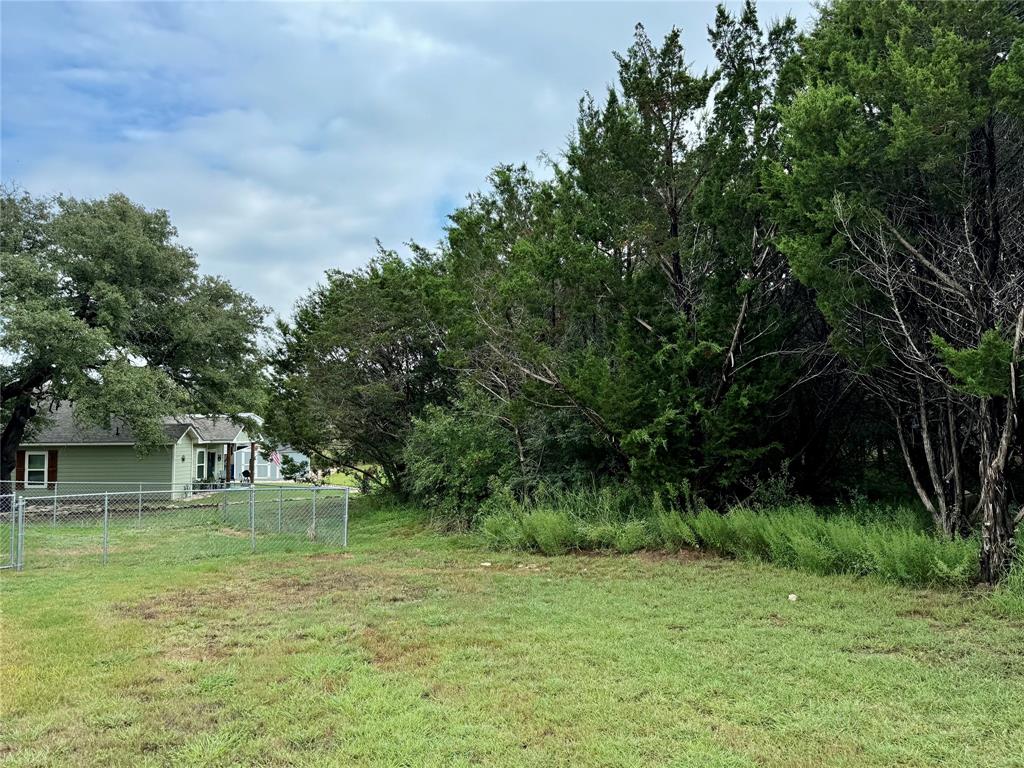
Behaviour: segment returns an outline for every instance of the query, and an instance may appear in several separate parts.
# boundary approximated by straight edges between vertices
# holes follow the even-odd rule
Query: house
[[[257,478],[262,479],[259,447],[243,426],[224,416],[207,417],[182,415],[165,418],[163,426],[166,442],[140,457],[135,450],[136,441],[129,428],[120,419],[112,418],[108,427],[81,425],[74,420],[72,405],[62,403],[45,416],[43,423],[18,447],[14,480],[16,488],[53,489],[55,484],[68,483],[69,487],[91,485],[119,485],[127,483],[157,483],[184,486],[188,484],[241,480],[243,470],[248,468],[255,447],[257,459],[252,465]],[[273,473],[263,470],[266,479],[280,479],[279,471]]]
[[[251,472],[256,481],[279,481],[284,480],[281,467],[270,460],[269,453],[259,450],[261,446],[257,445],[255,459],[252,463]],[[252,455],[251,444],[237,450],[235,464],[236,480],[242,480],[241,472],[245,469],[250,467],[250,459]],[[283,457],[287,457],[298,464],[305,463],[308,468],[309,461],[307,456],[289,447],[285,446],[277,452]]]

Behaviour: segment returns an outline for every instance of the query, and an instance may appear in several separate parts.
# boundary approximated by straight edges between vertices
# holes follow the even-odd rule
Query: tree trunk
[[[18,445],[21,443],[28,423],[35,412],[29,395],[21,395],[15,398],[10,419],[4,427],[0,441],[0,485],[6,485],[3,481],[10,480],[15,468]]]
[[[982,523],[982,542],[980,560],[982,578],[992,585],[1005,576],[1013,562],[1015,553],[1014,520],[1010,510],[1005,473],[1005,453],[1002,449],[1004,435],[992,401],[986,400],[982,404],[981,465],[982,484],[979,501]],[[1007,401],[1006,408],[1012,411],[1012,405]],[[1008,414],[1007,422],[1013,415]]]
[[[995,583],[1005,576],[1012,564],[1015,554],[1015,519],[1010,512],[1005,469],[1013,447],[1013,439],[1017,424],[1017,411],[1019,394],[1017,362],[1024,344],[1024,305],[1018,312],[1009,370],[1010,380],[1008,396],[1004,398],[986,398],[981,401],[980,468],[982,483],[978,506],[982,517],[981,573],[987,583]],[[998,415],[997,403],[1001,404],[1004,412],[1001,425]]]

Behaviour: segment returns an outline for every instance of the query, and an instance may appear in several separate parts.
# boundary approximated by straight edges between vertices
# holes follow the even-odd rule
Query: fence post
[[[57,525],[57,483],[55,480],[53,488],[52,509],[52,525],[55,526]]]
[[[4,504],[5,510],[9,510],[10,520],[10,541],[9,539],[10,561],[11,565],[16,568],[17,564],[18,528],[18,512],[20,504],[20,500],[18,496],[12,493],[10,496],[10,505]]]
[[[278,524],[277,529],[280,534],[282,531],[282,501],[283,489],[279,487],[278,490],[277,520]]]
[[[349,495],[350,489],[346,486],[344,490],[343,508],[342,527],[342,544],[343,548],[347,548],[348,544],[348,527],[349,505]]]
[[[138,522],[140,528],[142,524],[142,514],[143,492],[143,485],[140,481],[139,487],[138,504]],[[172,493],[171,495],[173,499],[173,485],[172,488]]]
[[[256,552],[256,547],[255,508],[256,501],[255,498],[255,486],[251,484],[249,491],[249,518],[250,526],[251,552]]]
[[[18,505],[17,542],[16,564],[15,565],[17,571],[23,570],[24,564],[24,538],[25,516],[26,498],[21,498]]]
[[[313,487],[311,492],[312,504],[312,522],[310,539],[315,540],[317,535],[316,526],[317,520],[316,515],[317,511],[316,506],[316,487]]]
[[[104,492],[103,513],[103,564],[107,564],[108,560],[109,525],[109,492]]]

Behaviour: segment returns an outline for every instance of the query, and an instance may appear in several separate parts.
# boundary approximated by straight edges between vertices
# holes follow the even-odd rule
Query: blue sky
[[[383,3],[365,4],[268,2],[138,3],[2,2],[1,178],[36,193],[97,197],[119,190],[148,207],[167,208],[183,243],[195,249],[203,271],[223,275],[282,315],[329,267],[355,268],[374,255],[374,237],[399,251],[409,239],[432,245],[440,237],[446,214],[483,185],[488,169],[502,162],[536,162],[542,151],[558,156],[572,128],[578,99],[586,90],[599,94],[615,78],[613,51],[627,48],[637,21],[658,38],[674,24],[682,29],[688,53],[698,70],[712,65],[705,29],[715,16],[713,3]],[[804,24],[813,14],[808,3],[760,3],[763,21],[792,12]]]

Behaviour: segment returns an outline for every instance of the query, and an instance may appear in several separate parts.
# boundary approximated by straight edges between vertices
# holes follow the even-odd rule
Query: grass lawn
[[[352,503],[351,548],[347,553],[256,553],[197,560],[155,558],[151,564],[113,557],[109,565],[33,569],[0,575],[0,764],[13,766],[300,765],[331,766],[1024,766],[1024,625],[995,617],[982,600],[841,577],[828,578],[707,557],[627,556],[542,556],[488,553],[472,536],[444,537],[428,531],[409,512],[371,509],[360,499]]]

